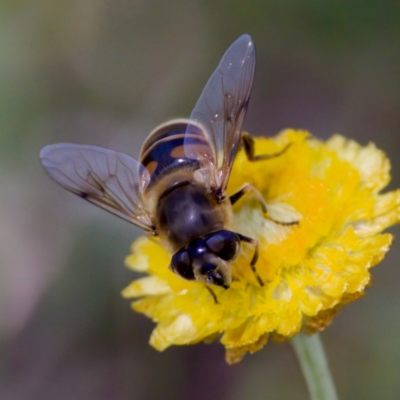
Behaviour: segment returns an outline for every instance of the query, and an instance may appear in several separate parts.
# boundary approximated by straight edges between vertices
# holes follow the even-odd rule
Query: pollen
[[[226,358],[229,363],[239,362],[246,353],[257,351],[266,344],[268,337],[277,337],[280,341],[290,338],[301,330],[313,333],[326,328],[343,306],[361,297],[371,282],[370,268],[382,261],[393,240],[392,234],[381,232],[400,221],[400,190],[380,194],[390,180],[390,162],[372,143],[364,147],[337,134],[324,143],[303,131],[285,130],[273,139],[255,138],[255,154],[272,154],[291,144],[281,156],[251,163],[242,151],[237,155],[229,182],[228,195],[236,192],[247,182],[259,190],[267,203],[269,219],[264,216],[256,199],[250,193],[234,205],[234,231],[259,240],[260,252],[256,270],[262,281],[261,286],[249,264],[255,249],[243,242],[239,256],[232,264],[233,283],[229,289],[212,287],[216,300],[203,283],[186,281],[178,277],[168,268],[171,257],[158,243],[145,237],[136,239],[126,260],[127,267],[146,275],[131,283],[122,293],[125,298],[135,298],[132,304],[133,309],[151,318],[156,324],[149,343],[160,351],[172,345],[192,344],[217,338],[226,349]],[[295,220],[297,224],[287,225]]]

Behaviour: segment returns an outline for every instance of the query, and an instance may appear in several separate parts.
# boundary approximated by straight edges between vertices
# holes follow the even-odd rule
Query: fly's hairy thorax
[[[220,204],[214,194],[206,187],[192,181],[181,181],[164,192],[159,198],[157,202],[155,216],[156,228],[161,240],[166,248],[173,252],[175,252],[186,245],[192,240],[218,230],[225,229],[230,226],[232,217],[232,209],[228,199],[224,199]]]

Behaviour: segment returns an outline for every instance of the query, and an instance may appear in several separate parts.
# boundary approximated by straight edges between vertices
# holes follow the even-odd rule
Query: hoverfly
[[[274,154],[255,156],[252,138],[240,131],[248,106],[255,68],[255,49],[250,35],[242,35],[228,49],[208,81],[189,118],[172,120],[158,127],[148,136],[141,149],[139,161],[125,154],[94,146],[70,144],[55,144],[44,147],[40,154],[42,164],[48,175],[63,187],[92,203],[138,226],[150,234],[159,237],[161,243],[172,255],[170,269],[185,280],[194,280],[226,288],[230,287],[232,280],[231,263],[238,255],[242,241],[254,245],[254,255],[250,264],[260,285],[264,285],[255,268],[258,256],[258,241],[230,230],[233,215],[232,205],[250,190],[254,191],[266,216],[267,210],[264,200],[255,188],[247,184],[238,192],[228,198],[226,189],[234,160],[241,143],[251,161],[271,158],[282,154],[286,149]]]

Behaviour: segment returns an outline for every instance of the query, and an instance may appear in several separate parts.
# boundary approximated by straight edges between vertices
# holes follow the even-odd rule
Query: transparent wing
[[[219,171],[220,187],[224,190],[227,185],[232,165],[238,149],[242,124],[246,113],[252,86],[255,66],[255,49],[251,37],[247,35],[241,35],[228,49],[222,58],[217,68],[211,76],[206,85],[190,117],[191,121],[204,127],[205,135],[208,135],[207,140],[213,148],[212,153],[216,155],[215,165]],[[191,158],[202,158],[202,154],[196,154],[196,146],[190,146],[185,144],[185,153]],[[190,134],[191,125],[188,125],[188,133]]]
[[[55,144],[44,147],[40,154],[42,164],[48,175],[63,187],[90,202],[148,231],[151,230],[151,221],[143,206],[142,195],[150,180],[149,172],[135,159],[125,154],[94,146],[67,144]]]

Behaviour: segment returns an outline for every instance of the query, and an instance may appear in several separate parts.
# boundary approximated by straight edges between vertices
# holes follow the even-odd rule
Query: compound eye
[[[178,275],[187,280],[196,280],[194,275],[190,257],[187,251],[183,250],[184,251],[179,251],[172,257],[171,264],[171,269]]]
[[[209,236],[206,240],[207,247],[216,255],[220,258],[226,261],[230,261],[234,259],[237,255],[239,250],[240,244],[240,240],[238,236],[234,232],[226,230],[220,230],[222,231],[215,232],[209,235]]]

